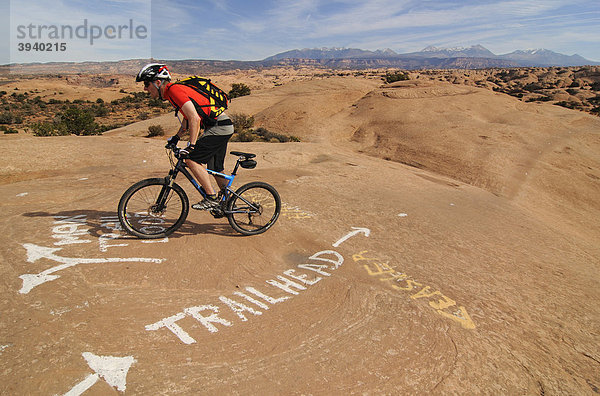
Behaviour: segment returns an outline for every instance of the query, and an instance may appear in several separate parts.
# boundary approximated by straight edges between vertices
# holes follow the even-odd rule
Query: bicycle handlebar
[[[176,146],[178,145],[172,144],[166,144],[165,147],[166,149],[171,150],[172,150],[174,154],[178,159],[179,157],[179,153],[181,149]]]

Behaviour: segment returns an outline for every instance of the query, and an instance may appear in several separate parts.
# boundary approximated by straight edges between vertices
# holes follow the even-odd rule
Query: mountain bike
[[[180,149],[173,145],[167,145],[166,150],[171,166],[168,176],[161,178],[151,178],[142,180],[129,187],[121,197],[118,207],[118,215],[121,226],[129,233],[140,238],[150,239],[163,238],[175,232],[185,221],[189,212],[189,199],[183,188],[174,181],[180,172],[186,177],[204,199],[207,195],[204,189],[192,176],[180,154]],[[218,193],[219,206],[211,209],[210,213],[216,218],[226,217],[234,230],[244,235],[256,235],[267,231],[278,219],[281,209],[281,201],[277,190],[269,184],[258,181],[247,183],[234,191],[231,187],[239,168],[252,169],[256,167],[255,154],[231,150],[230,154],[238,157],[234,168],[230,175],[209,170],[208,173],[228,180],[227,186]]]

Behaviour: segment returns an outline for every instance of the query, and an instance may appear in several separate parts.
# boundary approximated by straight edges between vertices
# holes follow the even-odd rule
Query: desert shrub
[[[168,101],[163,101],[157,98],[148,98],[147,104],[151,107],[163,108],[164,109],[172,107]]]
[[[95,117],[99,117],[106,116],[110,111],[110,109],[104,106],[103,102],[102,104],[98,105],[95,104],[91,106],[91,110],[93,114]]]
[[[267,142],[287,142],[294,141],[299,142],[300,140],[296,137],[292,136],[288,136],[270,131],[263,127],[260,127],[255,130],[251,129],[254,125],[254,118],[245,114],[234,113],[230,115],[234,125],[234,134],[231,140],[241,142],[250,142],[254,141]]]
[[[260,127],[255,130],[251,129],[246,129],[241,131],[237,133],[232,136],[231,141],[238,142],[268,142],[275,143],[298,142],[301,140],[294,136],[289,136],[277,133],[270,131],[262,127]]]
[[[591,89],[595,91],[600,91],[600,82],[595,82],[591,84]]]
[[[63,123],[49,122],[41,122],[39,123],[35,123],[31,125],[32,130],[34,135],[43,137],[46,136],[62,136],[71,134],[65,127]]]
[[[409,76],[407,73],[401,72],[396,72],[392,73],[390,72],[386,72],[386,74],[383,78],[384,81],[388,84],[399,81],[402,81],[409,80]]]
[[[40,105],[44,104],[45,106],[45,103],[41,97],[40,96],[36,96],[36,97],[27,101],[30,103],[36,105]]]
[[[101,98],[97,98],[96,103],[99,104],[103,104],[104,102],[105,101]]]
[[[529,83],[524,86],[523,89],[527,91],[532,92],[544,89],[544,88],[541,84],[537,83]]]
[[[27,93],[22,93],[16,94],[18,93],[13,93],[11,96],[15,101],[20,102],[24,102],[27,97]]]
[[[257,140],[258,138],[254,133],[253,135],[252,130],[244,130],[237,133],[232,136],[231,141],[238,142],[251,142]]]
[[[552,97],[548,96],[542,96],[540,97],[535,97],[529,98],[525,101],[528,102],[546,102],[554,100]]]
[[[581,106],[577,103],[575,102],[562,101],[555,103],[555,105],[563,107],[570,109],[576,109],[580,107]]]
[[[94,116],[90,110],[74,106],[71,106],[59,115],[60,122],[63,124],[68,132],[77,135],[95,135],[99,134],[98,125],[94,121]]]
[[[147,137],[165,136],[165,132],[162,126],[160,125],[153,125],[148,127],[148,133]]]
[[[149,113],[147,112],[142,112],[138,114],[137,118],[141,120],[145,120],[149,118]]]
[[[588,102],[595,105],[600,105],[600,95],[598,95],[594,97],[588,99]]]
[[[251,94],[251,90],[246,84],[240,83],[233,83],[231,89],[228,94],[230,99],[232,99],[237,97],[246,96]]]
[[[13,116],[11,112],[7,111],[6,111],[0,114],[0,124],[11,124],[13,120]]]
[[[255,130],[255,134],[259,136],[264,140],[270,142],[279,142],[284,143],[294,141],[296,142],[301,141],[296,137],[292,136],[288,136],[270,131],[264,128],[260,127]]]
[[[251,128],[254,126],[254,118],[245,114],[239,113],[232,113],[230,116],[234,126],[234,133],[238,133]]]
[[[118,128],[124,126],[124,124],[122,123],[118,123],[116,124],[110,124],[102,125],[98,125],[97,131],[101,134],[104,132]]]
[[[19,132],[16,129],[8,127],[3,125],[4,126],[0,126],[0,130],[3,131],[4,134],[15,134]]]

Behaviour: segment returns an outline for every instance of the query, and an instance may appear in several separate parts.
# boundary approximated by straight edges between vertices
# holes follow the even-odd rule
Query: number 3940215
[[[48,43],[40,42],[33,43],[18,43],[18,51],[27,51],[25,52],[33,51],[49,51],[47,52],[56,51],[66,51],[67,47],[65,42],[61,43],[55,42],[57,43],[46,42]]]

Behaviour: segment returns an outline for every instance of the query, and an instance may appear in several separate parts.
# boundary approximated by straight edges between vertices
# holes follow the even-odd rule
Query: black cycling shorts
[[[226,155],[228,142],[232,135],[209,135],[207,136],[203,136],[197,140],[193,151],[189,154],[188,158],[200,164],[206,164],[208,169],[218,172],[223,172],[224,168],[224,160]]]

